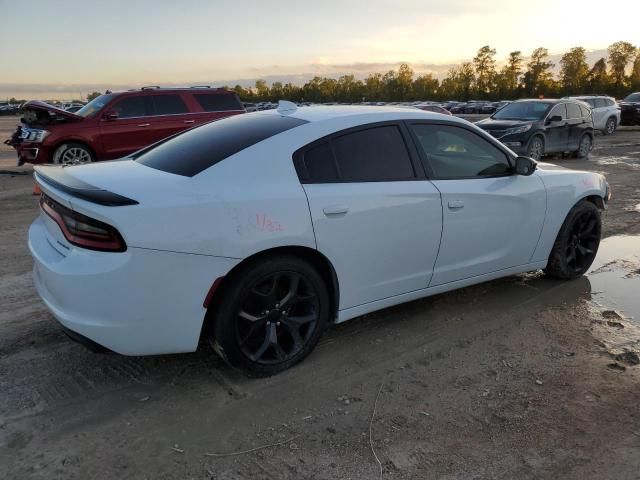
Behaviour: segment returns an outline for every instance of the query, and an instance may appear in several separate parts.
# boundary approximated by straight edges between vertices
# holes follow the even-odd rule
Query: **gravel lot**
[[[590,160],[548,159],[562,165],[606,173],[615,195],[604,218],[604,242],[591,274],[572,282],[551,281],[538,274],[519,275],[391,308],[329,329],[312,355],[296,368],[270,379],[250,379],[223,364],[206,347],[193,354],[140,358],[94,354],[67,339],[37,296],[31,282],[31,261],[26,244],[27,226],[38,213],[37,197],[31,195],[30,167],[15,168],[13,151],[0,146],[0,345],[0,479],[376,479],[381,473],[371,448],[372,443],[387,479],[540,479],[640,479],[640,414],[636,408],[640,390],[640,366],[635,366],[640,339],[640,128],[624,128],[611,137],[599,137]],[[0,139],[5,139],[17,119],[0,117]],[[210,456],[205,454],[240,452],[271,444],[277,445],[238,455]]]

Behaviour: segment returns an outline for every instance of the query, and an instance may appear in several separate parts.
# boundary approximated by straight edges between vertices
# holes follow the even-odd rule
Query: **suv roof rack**
[[[140,89],[143,90],[160,89],[160,86],[154,85],[150,86],[144,86]]]

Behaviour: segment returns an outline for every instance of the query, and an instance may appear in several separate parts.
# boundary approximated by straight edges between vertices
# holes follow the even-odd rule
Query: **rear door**
[[[145,95],[128,95],[116,101],[107,108],[107,113],[116,113],[118,118],[112,119],[102,118],[100,122],[100,138],[105,154],[105,159],[111,159],[123,157],[150,144],[152,137],[150,133],[152,122],[151,118],[152,106],[149,97]]]
[[[545,134],[546,132],[545,152],[562,152],[567,150],[567,148],[569,137],[569,125],[567,119],[567,113],[565,104],[561,104],[554,106],[547,116]],[[557,121],[550,121],[550,119],[555,116],[562,117]]]
[[[605,127],[607,116],[608,111],[607,102],[605,98],[598,98],[600,97],[592,99],[593,103],[592,116],[595,129],[603,130]]]
[[[567,113],[567,120],[569,127],[568,147],[566,148],[570,151],[574,151],[578,149],[580,141],[584,132],[589,125],[588,122],[588,116],[585,118],[583,111],[579,105],[575,103],[566,103]]]
[[[340,310],[413,291],[427,288],[430,281],[440,242],[442,223],[442,209],[439,192],[425,177],[404,125],[393,123],[383,123],[346,131],[315,143],[297,152],[294,156],[297,170],[307,195],[318,248],[334,265],[340,286]]]
[[[523,176],[513,174],[509,159],[505,152],[478,133],[461,126],[416,122],[412,122],[410,127],[427,167],[434,186],[441,192],[443,209],[443,229],[441,245],[430,286],[435,286],[528,264],[535,250],[546,212],[546,193],[543,183],[537,175]]]
[[[195,125],[195,121],[182,97],[179,93],[162,93],[149,96],[153,109],[153,115],[150,119],[149,134],[150,143],[156,142]]]

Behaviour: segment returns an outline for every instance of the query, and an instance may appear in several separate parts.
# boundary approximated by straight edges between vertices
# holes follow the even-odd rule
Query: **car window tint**
[[[334,182],[339,180],[338,173],[334,157],[329,142],[325,142],[308,149],[304,154],[304,163],[306,167],[309,180],[313,182]]]
[[[582,115],[579,105],[574,103],[568,103],[567,105],[566,103],[567,111],[567,118],[574,119],[583,117],[582,116]]]
[[[146,98],[142,96],[130,96],[132,97],[127,97],[118,102],[114,105],[113,110],[117,113],[119,118],[140,117],[149,115]]]
[[[210,112],[219,111],[243,110],[243,106],[239,101],[236,95],[215,93],[216,94],[193,94],[194,97],[204,111]]]
[[[494,145],[479,135],[460,127],[445,125],[414,124],[411,127],[417,138],[419,146],[426,156],[436,178],[447,179],[499,176],[512,173],[507,155]]]
[[[133,158],[143,165],[170,173],[191,177],[197,174],[236,153],[268,138],[308,122],[292,117],[259,113],[236,115],[212,122],[186,131],[138,152]],[[265,162],[270,158],[264,158]]]
[[[341,180],[351,182],[359,182],[393,180],[403,180],[415,178],[415,174],[412,163],[401,133],[398,127],[393,125],[371,128],[346,134],[332,139],[332,144]]]
[[[595,108],[596,104],[595,99],[591,98],[586,99],[582,100],[587,103],[593,108]]]
[[[613,106],[615,105],[615,101],[613,99],[609,98],[605,100],[607,101],[606,102],[607,106]]]
[[[188,109],[180,96],[176,94],[172,94],[170,95],[155,95],[151,97],[154,108],[154,115],[166,115],[188,113]]]
[[[596,98],[595,101],[595,107],[598,108],[606,107],[607,105],[607,103],[605,99],[603,98]]]
[[[548,118],[552,117],[553,116],[561,116],[563,120],[567,118],[567,113],[566,109],[565,104],[559,104],[561,105],[556,105],[550,112],[548,116]]]

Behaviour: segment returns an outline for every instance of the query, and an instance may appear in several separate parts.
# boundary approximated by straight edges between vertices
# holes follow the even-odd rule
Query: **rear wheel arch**
[[[246,270],[252,266],[270,257],[285,256],[298,258],[307,262],[320,274],[329,292],[329,297],[331,302],[330,311],[335,318],[339,305],[339,285],[337,275],[333,266],[329,259],[317,250],[308,247],[296,246],[284,246],[269,249],[256,253],[244,259],[234,267],[225,275],[217,286],[207,306],[207,310],[201,331],[201,340],[215,331],[216,311],[225,295],[225,290]]]

